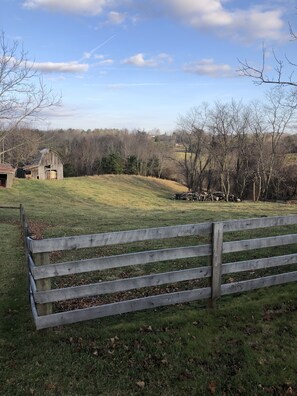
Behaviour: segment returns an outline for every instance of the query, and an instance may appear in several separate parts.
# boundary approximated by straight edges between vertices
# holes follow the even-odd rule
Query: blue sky
[[[236,71],[239,67],[238,59],[247,59],[254,65],[261,65],[263,44],[267,49],[267,66],[273,68],[272,47],[280,58],[286,54],[296,62],[294,45],[289,36],[288,21],[294,26],[296,15],[296,1],[286,0],[241,1],[237,0],[1,0],[0,27],[4,32],[7,39],[21,41],[28,53],[27,57],[42,74],[47,85],[62,96],[63,106],[48,114],[42,128],[135,128],[148,131],[157,128],[164,132],[170,132],[175,129],[177,118],[203,102],[228,101],[232,99],[247,101],[263,97],[266,87],[254,85],[250,79],[239,76]]]

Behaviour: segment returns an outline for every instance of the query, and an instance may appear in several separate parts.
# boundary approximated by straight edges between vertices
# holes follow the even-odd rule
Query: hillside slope
[[[12,189],[0,189],[0,205],[23,204],[29,219],[39,225],[48,236],[55,236],[149,227],[234,218],[251,217],[257,217],[263,215],[276,215],[287,214],[296,212],[295,206],[269,203],[251,203],[198,202],[176,201],[172,199],[174,193],[184,191],[185,187],[175,182],[153,178],[123,175],[105,175],[101,176],[70,178],[59,181],[45,181],[16,179]],[[3,221],[15,218],[15,213],[1,211],[0,217]]]

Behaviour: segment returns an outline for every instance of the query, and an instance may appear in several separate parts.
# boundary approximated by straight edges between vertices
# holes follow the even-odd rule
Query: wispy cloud
[[[96,63],[96,65],[102,66],[106,66],[111,65],[115,62],[114,61],[113,59],[103,59]]]
[[[158,67],[162,65],[163,64],[170,63],[172,62],[172,58],[167,54],[166,53],[162,53],[154,57],[149,58],[145,60],[145,56],[142,52],[137,54],[123,60],[122,63],[125,64],[133,65],[137,67]]]
[[[211,77],[235,77],[236,75],[235,71],[234,71],[230,65],[226,64],[216,64],[213,59],[202,59],[202,60],[186,64],[182,67],[185,72],[188,72],[200,75],[205,75]]]

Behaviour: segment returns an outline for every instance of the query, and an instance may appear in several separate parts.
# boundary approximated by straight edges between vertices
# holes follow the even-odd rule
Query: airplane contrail
[[[80,59],[77,61],[80,62],[85,59],[91,56],[94,52],[105,45],[115,37],[117,36],[115,35],[114,35],[110,37],[101,43],[91,50],[92,51],[87,52],[88,56],[88,57],[85,56],[85,55]]]

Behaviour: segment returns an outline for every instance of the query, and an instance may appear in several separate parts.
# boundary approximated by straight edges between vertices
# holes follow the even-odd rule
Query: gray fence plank
[[[152,263],[156,262],[195,257],[206,256],[211,254],[211,245],[197,245],[197,246],[163,249],[112,256],[102,257],[91,259],[47,265],[47,266],[34,267],[33,272],[35,279],[40,279],[66,275],[84,273],[89,272],[135,265]]]
[[[204,278],[211,276],[211,266],[169,272],[142,276],[130,278],[79,286],[57,289],[53,289],[49,291],[39,292],[34,293],[34,298],[37,303],[42,303],[62,301],[70,299],[120,292],[135,289],[139,289],[145,287],[155,286],[167,284]]]
[[[33,240],[29,238],[29,245],[32,253],[38,253],[91,247],[95,247],[134,242],[154,239],[171,238],[181,236],[186,236],[203,234],[211,232],[211,223],[200,223],[196,224],[181,225],[165,227],[127,231],[107,233],[86,235],[38,240]],[[291,216],[283,216],[237,220],[223,221],[224,232],[235,231],[285,225],[297,224],[297,215]]]
[[[150,240],[170,238],[203,234],[211,232],[211,223],[199,223],[197,224],[193,224],[172,226],[156,228],[145,229],[126,231],[106,233],[57,238],[38,240],[29,239],[29,245],[32,253],[36,253],[67,250],[74,249],[105,246]]]
[[[280,246],[297,243],[297,234],[289,234],[291,235],[286,235],[270,237],[254,239],[236,241],[228,242],[224,242],[223,247],[223,253],[229,253],[234,252],[251,250],[270,247]]]
[[[272,227],[297,224],[297,215],[293,215],[289,216],[285,216],[265,217],[249,219],[244,219],[227,221],[223,221],[224,232],[237,231],[241,231],[260,228]]]
[[[211,295],[211,287],[196,289],[147,297],[98,306],[82,309],[70,311],[43,316],[37,318],[36,323],[37,329],[41,329],[93,319],[99,318],[112,315],[134,312],[141,310],[182,303],[189,302],[201,299],[208,299]]]
[[[222,274],[237,273],[237,272],[250,271],[281,266],[293,264],[297,264],[297,254],[292,254],[290,255],[278,256],[259,259],[256,259],[236,262],[223,264],[222,269]]]
[[[235,293],[239,293],[256,289],[276,285],[297,281],[297,271],[281,274],[270,276],[248,280],[236,282],[228,284],[221,285],[222,295],[226,295]]]

